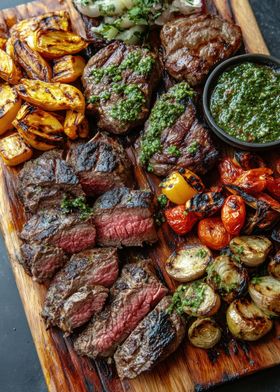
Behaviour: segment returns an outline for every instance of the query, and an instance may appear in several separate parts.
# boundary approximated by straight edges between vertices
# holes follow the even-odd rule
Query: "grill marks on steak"
[[[77,352],[82,355],[87,355],[94,358],[99,355],[104,357],[112,355],[118,345],[122,343],[138,324],[146,315],[162,298],[167,293],[167,289],[162,284],[156,277],[150,261],[145,260],[132,264],[128,264],[123,268],[121,276],[116,282],[111,290],[111,301],[102,312],[93,317],[92,321],[74,342],[74,347]]]
[[[55,277],[50,286],[46,297],[42,314],[48,326],[53,325],[57,325],[64,331],[70,333],[75,328],[79,327],[90,319],[92,315],[100,311],[103,307],[108,295],[109,290],[104,287],[109,287],[116,281],[118,274],[118,256],[116,248],[109,248],[99,249],[95,248],[81,252],[72,256],[70,260],[60,272]]]
[[[193,86],[200,84],[205,78],[213,66],[217,63],[233,55],[240,47],[242,40],[241,28],[214,15],[206,14],[204,15],[179,18],[165,24],[161,32],[161,41],[165,52],[163,57],[165,67],[171,76],[178,80],[186,80]]]
[[[153,216],[152,195],[150,191],[133,190],[123,187],[121,188],[116,188],[111,191],[107,192],[98,198],[95,203],[93,209],[93,214],[97,235],[97,243],[102,246],[115,246],[119,247],[126,246],[141,246],[144,242],[151,243],[157,241],[157,235],[155,230]]]
[[[44,210],[35,215],[32,216],[24,226],[20,236],[22,240],[31,243],[40,243],[52,245],[61,248],[64,252],[72,254],[89,248],[95,245],[96,232],[92,217],[90,217],[86,220],[82,221],[78,213],[65,214],[61,211],[52,209],[54,210]]]
[[[69,198],[75,198],[84,195],[82,188],[76,175],[73,170],[62,158],[62,152],[58,150],[52,150],[54,151],[44,153],[40,157],[26,163],[19,174],[18,181],[18,195],[26,210],[35,213],[38,209],[58,207],[65,195]]]
[[[107,99],[99,99],[98,103],[88,104],[87,108],[99,116],[98,124],[99,128],[115,134],[120,134],[125,133],[131,129],[142,124],[148,115],[148,111],[153,90],[159,79],[160,74],[158,62],[154,53],[144,48],[140,48],[136,46],[126,46],[123,42],[117,41],[107,46],[92,57],[85,68],[82,80],[85,90],[86,99],[89,100],[91,96],[95,96],[99,97],[104,92],[109,93],[110,97]],[[121,72],[122,79],[121,84],[125,85],[129,85],[133,84],[138,86],[141,90],[144,96],[145,101],[135,121],[121,121],[112,117],[110,113],[113,107],[127,97],[121,92],[112,91],[112,86],[117,84],[108,76],[103,77],[98,83],[91,75],[93,69],[103,69],[110,66],[120,66],[127,58],[131,53],[135,53],[141,51],[141,58],[151,56],[155,61],[152,70],[148,76],[144,76],[131,69],[126,69]]]
[[[133,182],[132,177],[132,170],[131,163],[123,147],[116,141],[100,133],[98,133],[92,140],[86,143],[76,144],[72,147],[68,155],[67,159],[73,168],[79,179],[83,189],[86,194],[92,196],[99,195],[108,191],[116,187],[125,186],[131,186]]]
[[[136,328],[125,341],[116,351],[114,357],[118,374],[121,379],[128,378],[133,378],[137,376],[141,373],[148,370],[174,352],[178,347],[182,341],[185,334],[185,323],[177,312],[168,313],[168,309],[172,302],[172,298],[168,296],[163,298],[155,308],[140,322]]]

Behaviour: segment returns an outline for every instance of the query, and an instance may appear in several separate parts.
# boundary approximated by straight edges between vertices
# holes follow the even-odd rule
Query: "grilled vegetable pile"
[[[68,12],[62,11],[47,14],[22,21],[13,26],[10,31],[10,37],[7,41],[1,40],[0,44],[0,77],[3,81],[0,87],[0,105],[1,109],[0,126],[1,135],[8,130],[19,132],[1,140],[1,147],[0,154],[7,165],[17,165],[31,158],[32,152],[31,147],[37,150],[45,151],[61,146],[67,138],[73,140],[79,138],[86,138],[89,132],[87,120],[85,118],[85,102],[82,92],[76,87],[67,83],[77,82],[83,72],[85,61],[82,56],[76,54],[87,48],[87,41],[72,32]]]

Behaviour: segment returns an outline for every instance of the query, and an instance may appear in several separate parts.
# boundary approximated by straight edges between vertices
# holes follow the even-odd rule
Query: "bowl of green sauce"
[[[246,150],[261,150],[273,148],[280,146],[280,60],[271,56],[256,54],[246,54],[231,58],[223,62],[216,67],[209,76],[206,82],[203,93],[203,103],[204,113],[209,126],[217,136],[227,143],[236,147]]]

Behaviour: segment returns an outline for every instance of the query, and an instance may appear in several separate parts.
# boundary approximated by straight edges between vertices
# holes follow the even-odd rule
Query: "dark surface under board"
[[[0,392],[45,392],[47,391],[38,359],[24,313],[2,239],[0,236]],[[265,39],[271,54],[279,58],[280,56],[280,0],[250,0],[252,6]],[[238,392],[252,391],[257,392],[280,392],[280,369],[277,367],[240,380],[231,384],[227,384],[214,390],[218,392],[232,392],[238,390]],[[22,0],[0,0],[0,8],[9,8],[25,2]]]

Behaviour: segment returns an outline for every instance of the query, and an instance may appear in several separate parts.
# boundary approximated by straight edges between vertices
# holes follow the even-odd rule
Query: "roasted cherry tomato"
[[[265,189],[267,181],[267,177],[272,174],[272,170],[268,168],[255,168],[257,169],[252,169],[244,172],[234,181],[234,185],[238,186],[239,187],[247,193],[252,194],[256,194],[261,192]]]
[[[247,170],[255,168],[264,167],[266,166],[265,163],[261,157],[256,154],[251,152],[241,151],[235,151],[233,159],[233,163],[237,166],[240,166],[242,169]]]
[[[227,231],[222,221],[218,216],[213,218],[206,218],[202,220],[198,223],[198,236],[201,242],[205,245],[214,250],[219,250],[228,245],[231,239],[231,235]]]
[[[244,225],[246,217],[246,208],[245,203],[241,197],[236,195],[231,195],[226,199],[221,212],[221,218],[224,226],[229,234],[236,236],[240,233],[241,230]]]
[[[197,191],[188,184],[182,175],[178,172],[173,172],[165,179],[164,179],[160,185],[162,189],[162,193],[172,202],[179,205],[184,203],[198,193]]]
[[[197,222],[198,218],[195,214],[190,212],[190,213],[185,210],[185,206],[183,205],[179,205],[181,206],[176,206],[176,207],[165,210],[165,216],[168,223],[173,230],[178,234],[183,235],[191,231],[196,222]]]
[[[265,193],[262,193],[258,195],[257,199],[265,202],[273,209],[280,212],[280,203],[269,195]]]
[[[219,170],[221,178],[222,183],[225,184],[231,184],[244,172],[241,168],[236,166],[231,159],[227,158],[225,158],[220,162],[219,166]]]
[[[270,193],[277,198],[280,198],[280,177],[276,178],[268,176],[266,180],[266,188],[269,192]]]

